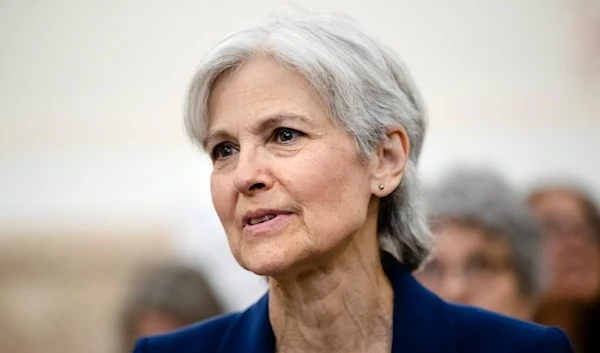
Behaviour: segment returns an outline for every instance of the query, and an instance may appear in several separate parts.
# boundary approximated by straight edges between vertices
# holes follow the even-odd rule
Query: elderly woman
[[[530,194],[529,201],[534,212],[539,218],[543,226],[543,240],[544,256],[550,268],[550,286],[543,296],[535,320],[543,324],[550,324],[560,327],[567,332],[577,352],[586,353],[600,353],[600,211],[588,193],[567,184],[554,184],[537,188]]]
[[[525,320],[532,320],[543,279],[540,257],[540,237],[539,230],[524,199],[517,195],[499,175],[490,170],[458,169],[449,173],[429,189],[426,198],[434,232],[438,235],[432,254],[432,258],[416,276],[423,284],[444,299],[453,302],[476,306]]]
[[[341,17],[304,14],[260,23],[229,35],[204,58],[191,84],[186,122],[191,135],[211,155],[214,166],[211,178],[212,201],[225,230],[233,256],[242,267],[258,275],[269,277],[269,292],[246,311],[223,316],[168,335],[139,340],[135,352],[160,353],[165,352],[463,352],[570,352],[568,340],[560,330],[531,325],[478,310],[449,305],[422,287],[410,274],[428,255],[430,235],[420,203],[417,179],[417,165],[425,131],[424,109],[413,84],[394,53],[359,28],[353,21]]]

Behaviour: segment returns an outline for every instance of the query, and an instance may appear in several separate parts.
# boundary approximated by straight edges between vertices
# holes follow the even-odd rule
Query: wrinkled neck
[[[301,273],[290,279],[270,279],[269,316],[277,342],[277,353],[304,352],[387,352],[391,351],[393,306],[393,290],[380,262],[379,252],[376,240],[369,244],[351,242],[341,251],[319,266]]]

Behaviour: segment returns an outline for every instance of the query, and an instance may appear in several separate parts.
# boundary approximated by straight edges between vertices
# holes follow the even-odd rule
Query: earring
[[[380,184],[379,187],[380,190],[383,190],[384,189],[384,185],[382,184]]]

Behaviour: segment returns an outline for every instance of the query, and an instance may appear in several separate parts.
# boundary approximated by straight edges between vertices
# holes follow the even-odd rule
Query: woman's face
[[[532,203],[533,210],[542,222],[544,229],[544,252],[551,269],[551,285],[547,294],[547,299],[553,301],[575,301],[586,302],[598,296],[600,291],[600,243],[584,213],[581,203],[570,192],[557,191],[546,193],[535,199]]]
[[[491,237],[478,228],[466,225],[449,223],[434,230],[438,237],[432,253],[433,259],[416,276],[424,285],[444,299],[451,302],[475,306],[507,315],[523,319],[531,319],[532,311],[531,302],[521,294],[517,276],[510,264],[510,250],[507,244],[498,238]]]
[[[205,146],[212,155],[214,166],[211,178],[211,190],[213,203],[226,232],[232,253],[241,266],[259,275],[282,276],[318,263],[350,243],[352,239],[369,232],[375,240],[378,201],[372,195],[372,162],[360,160],[352,137],[333,123],[319,97],[303,77],[264,57],[258,57],[247,62],[240,70],[226,73],[216,81],[209,102],[209,131]]]
[[[156,335],[174,330],[184,326],[188,323],[174,314],[157,309],[153,309],[149,308],[139,313],[134,318],[131,324],[131,337],[129,337],[129,344],[131,348],[139,338],[149,336]]]

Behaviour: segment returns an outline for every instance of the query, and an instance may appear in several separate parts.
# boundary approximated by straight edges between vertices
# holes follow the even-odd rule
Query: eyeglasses
[[[513,267],[509,260],[500,260],[494,259],[481,255],[475,255],[470,257],[460,265],[451,266],[443,263],[439,260],[435,259],[428,263],[419,273],[420,278],[432,285],[438,285],[450,278],[461,278],[467,282],[470,287],[475,288],[483,287],[491,280],[498,275],[512,270]]]
[[[600,241],[600,237],[594,233],[593,229],[588,224],[584,223],[554,218],[547,218],[542,220],[542,226],[544,231],[544,235],[548,237],[561,238],[573,236],[581,236],[586,239],[596,241],[596,242]]]

